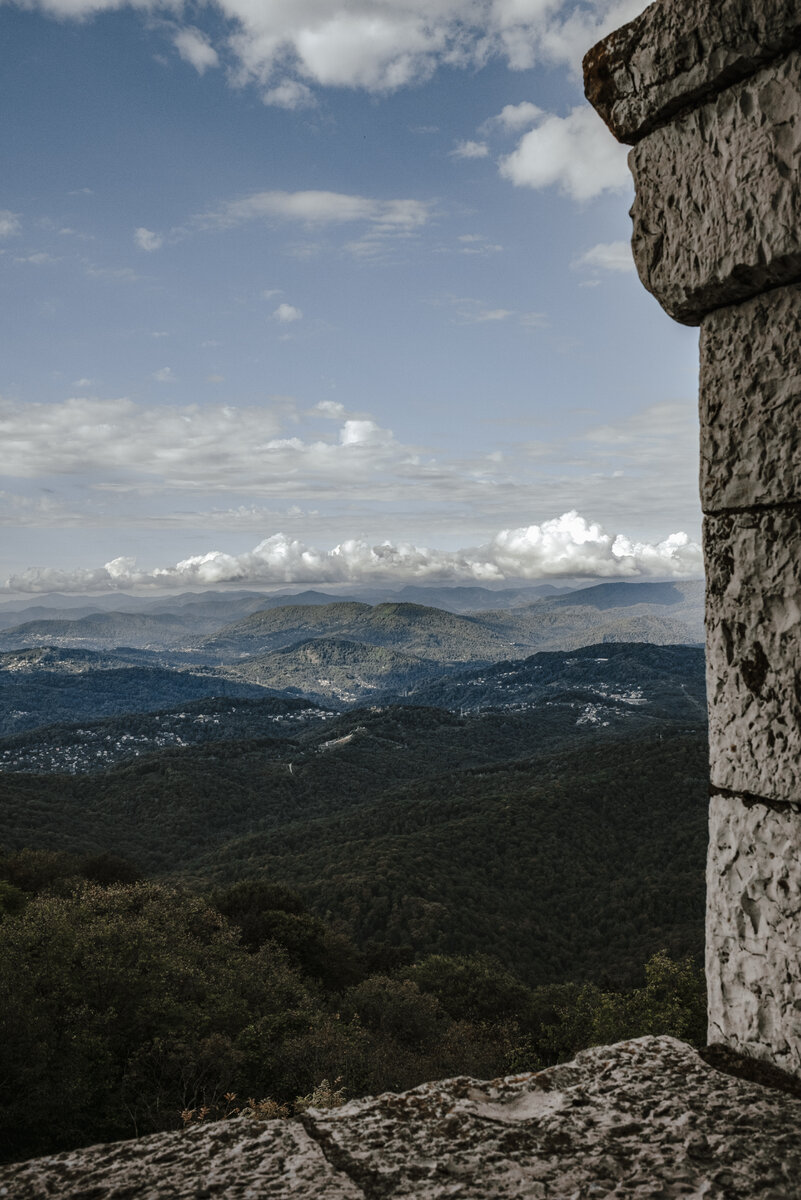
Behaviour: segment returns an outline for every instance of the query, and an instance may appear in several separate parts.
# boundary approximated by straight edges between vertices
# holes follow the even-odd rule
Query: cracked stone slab
[[[787,803],[801,800],[801,534],[801,506],[707,516],[703,525],[707,580],[707,679],[711,780],[716,787]]]
[[[747,299],[769,288],[795,283],[801,276],[801,52],[796,51],[723,92],[709,102],[647,135],[628,155],[635,182],[632,249],[641,281],[671,316],[684,324],[699,324],[706,313]]]
[[[379,1200],[587,1200],[592,1198],[742,1200],[788,1200],[801,1177],[801,1100],[709,1067],[692,1048],[670,1037],[649,1037],[584,1051],[573,1062],[536,1073],[483,1082],[465,1077],[423,1085],[409,1091],[354,1101],[337,1110],[309,1110],[300,1121],[262,1123],[240,1120],[50,1157],[0,1169],[0,1194],[10,1200],[123,1200],[198,1200],[202,1197],[258,1200],[262,1197]]]
[[[799,45],[801,38],[801,12],[795,0],[695,0],[693,4],[662,1],[650,5],[634,20],[615,31],[590,50],[584,60],[585,93],[619,141],[633,143],[681,110],[693,107],[738,80],[748,77],[767,63]]]
[[[360,1183],[366,1196],[433,1200],[455,1196],[469,1200],[511,1200],[515,1198],[580,1200],[589,1197],[775,1197],[791,1194],[801,1160],[801,1141],[796,1123],[801,1117],[801,1101],[785,1102],[761,1087],[715,1073],[689,1046],[668,1037],[647,1038],[584,1051],[571,1063],[536,1074],[480,1084],[468,1078],[427,1085],[404,1094],[359,1101],[337,1111],[315,1114],[316,1131],[329,1158]]]
[[[798,981],[801,975],[801,860],[798,853],[801,817],[797,811],[776,812],[761,804],[747,804],[739,797],[712,796],[710,811],[710,840],[707,873],[707,974],[709,997],[709,1042],[722,1042],[740,1053],[763,1059],[801,1077],[801,1007],[798,1000]]]
[[[705,512],[759,505],[801,501],[801,359],[801,285],[776,289],[738,305],[720,309],[703,318],[700,337],[701,497]]]
[[[166,1133],[48,1156],[17,1165],[0,1166],[0,1199],[9,1200],[208,1200],[219,1197],[234,1200],[364,1200],[361,1189],[329,1164],[318,1144],[298,1122],[238,1120],[199,1125],[177,1133]]]

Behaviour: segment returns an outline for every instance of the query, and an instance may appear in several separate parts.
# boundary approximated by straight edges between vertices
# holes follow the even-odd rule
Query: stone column
[[[707,974],[709,990],[709,1039],[801,1075],[801,175],[801,3],[797,0],[659,0],[585,56],[586,95],[618,139],[633,146],[629,159],[637,191],[632,214],[634,257],[642,282],[675,320],[700,327],[701,498],[705,516],[707,658],[711,775],[710,842],[707,877]]]

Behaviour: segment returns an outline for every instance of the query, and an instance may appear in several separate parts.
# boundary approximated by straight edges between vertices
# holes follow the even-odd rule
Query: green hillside
[[[339,603],[319,606],[294,606],[265,610],[224,628],[201,642],[203,650],[229,655],[264,653],[312,637],[334,637],[379,646],[392,647],[420,657],[446,661],[492,660],[508,653],[508,640],[483,621],[420,605],[387,603],[374,606],[356,603]]]
[[[256,872],[301,889],[315,912],[339,923],[360,944],[409,945],[416,954],[438,950],[492,952],[530,981],[626,971],[662,944],[679,951],[699,948],[706,804],[706,744],[704,731],[684,735],[669,718],[604,727],[576,726],[575,711],[565,704],[540,711],[483,712],[463,717],[437,709],[356,710],[295,736],[226,742],[162,751],[99,775],[32,775],[0,773],[0,844],[12,850],[26,845],[96,854],[107,851],[129,857],[150,874],[223,882]]]
[[[428,660],[384,646],[378,646],[336,638],[321,637],[288,646],[273,653],[253,656],[231,666],[226,674],[266,687],[300,693],[320,701],[348,704],[380,691],[404,691],[430,677],[441,674],[442,666],[439,662]]]
[[[257,698],[265,696],[265,689],[244,680],[226,680],[214,675],[175,670],[163,667],[131,666],[105,666],[77,670],[75,660],[69,659],[65,664],[44,660],[40,669],[0,668],[0,736],[20,733],[58,722],[72,722],[127,713],[151,712],[204,697],[225,695]]]

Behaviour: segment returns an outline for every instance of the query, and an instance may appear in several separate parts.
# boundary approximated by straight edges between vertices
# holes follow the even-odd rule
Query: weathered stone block
[[[629,162],[635,181],[633,253],[642,282],[673,318],[686,324],[698,324],[708,311],[750,298],[767,289],[801,280],[801,52],[795,52],[745,81],[736,84],[700,108],[647,135],[630,153]]]
[[[701,415],[701,499],[705,512],[801,500],[801,285],[774,290],[739,305],[717,310],[704,318],[701,329],[700,411]]]
[[[794,0],[698,0],[693,3],[653,3],[636,19],[612,33],[589,51],[584,60],[585,88],[587,97],[619,140],[631,144],[682,109],[690,108],[736,81],[749,76],[766,63],[798,45],[801,38],[801,11]]]
[[[707,573],[707,685],[712,783],[719,787],[782,801],[801,800],[801,540],[801,505],[707,517],[704,532]]]
[[[710,839],[707,875],[707,974],[709,997],[709,1042],[722,1042],[741,1053],[771,1061],[783,1069],[801,1075],[801,1007],[798,986],[801,972],[801,858],[798,849],[801,832],[801,817],[795,812],[776,812],[760,804],[748,806],[740,799],[714,796],[710,808]]]

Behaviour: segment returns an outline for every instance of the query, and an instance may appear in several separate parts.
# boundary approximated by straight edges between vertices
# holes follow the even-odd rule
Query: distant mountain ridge
[[[176,598],[170,611],[93,613],[83,616],[26,622],[0,631],[0,653],[73,652],[119,660],[117,666],[169,669],[219,676],[239,690],[246,683],[343,706],[380,693],[402,694],[461,666],[525,659],[539,650],[572,650],[595,643],[647,642],[665,645],[701,644],[703,637],[703,583],[638,583],[612,581],[564,594],[549,594],[511,608],[455,613],[443,608],[396,600],[373,605],[354,599],[333,600],[324,592],[299,593],[307,604],[286,603],[298,596],[274,596],[266,608],[262,596],[248,592],[234,597],[234,621],[229,601],[212,592],[197,600],[191,593]],[[16,670],[48,669],[44,659],[18,658]],[[470,601],[481,599],[486,589],[466,588]],[[83,658],[81,669],[98,669],[99,659]],[[56,671],[77,670],[77,659],[68,667],[62,658]],[[183,694],[183,689],[169,697],[159,691],[161,705]],[[432,589],[437,597],[452,589]]]
[[[258,612],[205,638],[200,644],[203,650],[227,654],[262,653],[303,640],[304,636],[344,638],[372,645],[402,648],[405,652],[442,661],[492,660],[508,649],[508,640],[479,618],[453,614],[445,610],[408,603],[384,603],[372,606],[352,601],[321,606],[295,606],[275,608]]]

